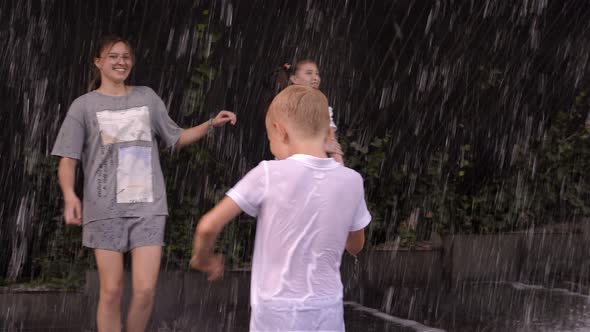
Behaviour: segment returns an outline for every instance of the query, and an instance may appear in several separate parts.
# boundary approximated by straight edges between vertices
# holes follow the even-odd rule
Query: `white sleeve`
[[[329,110],[330,122],[330,127],[335,131],[337,131],[337,127],[333,119],[333,109],[330,105],[328,109]]]
[[[268,168],[267,163],[263,161],[249,172],[232,188],[225,194],[229,197],[239,206],[242,211],[253,217],[257,217],[262,201],[266,194],[268,186]]]
[[[364,189],[362,186],[362,178],[361,180],[361,191],[357,205],[354,220],[349,231],[351,232],[359,230],[365,228],[370,222],[372,218],[368,209],[366,203],[364,196]]]

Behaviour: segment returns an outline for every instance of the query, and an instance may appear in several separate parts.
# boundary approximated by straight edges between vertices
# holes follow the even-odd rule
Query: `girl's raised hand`
[[[215,127],[219,127],[229,122],[231,125],[235,125],[237,121],[237,117],[236,117],[235,113],[229,111],[223,110],[222,109],[215,117],[212,121],[212,125]]]

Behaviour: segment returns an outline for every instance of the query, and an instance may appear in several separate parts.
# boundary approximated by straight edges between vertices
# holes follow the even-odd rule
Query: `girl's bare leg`
[[[147,246],[132,249],[131,253],[132,257],[132,277],[133,293],[128,315],[127,320],[127,332],[141,332],[145,331],[152,310],[156,284],[159,272],[162,248],[159,246]]]
[[[96,319],[97,319],[97,327],[99,332],[116,332],[121,331],[121,300],[123,288],[123,254],[118,252],[99,249],[95,249],[95,256],[98,269],[100,285],[99,300]]]

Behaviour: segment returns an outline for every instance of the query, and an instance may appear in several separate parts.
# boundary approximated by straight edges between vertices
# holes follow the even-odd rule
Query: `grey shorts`
[[[124,217],[92,221],[83,225],[83,245],[89,248],[110,250],[120,252],[127,252],[137,247],[150,246],[164,246],[164,239],[166,216],[144,216],[140,217]]]

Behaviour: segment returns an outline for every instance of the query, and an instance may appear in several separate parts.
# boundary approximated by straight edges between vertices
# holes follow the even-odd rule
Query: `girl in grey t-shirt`
[[[94,250],[100,281],[100,294],[97,315],[98,331],[121,331],[120,307],[123,284],[123,253],[130,250],[132,258],[133,293],[127,319],[127,331],[144,331],[151,312],[155,286],[158,276],[167,210],[166,194],[159,158],[158,143],[162,142],[165,146],[178,148],[196,142],[215,127],[236,123],[236,116],[233,112],[222,111],[209,121],[188,129],[182,129],[170,118],[162,100],[149,87],[125,85],[125,81],[134,65],[134,55],[128,41],[116,36],[106,36],[101,39],[93,59],[95,74],[92,91],[74,100],[61,127],[52,154],[61,157],[58,172],[59,181],[64,197],[64,217],[66,224],[83,225],[83,245]],[[82,162],[84,173],[84,200],[83,205],[74,191],[75,170],[78,161]]]

